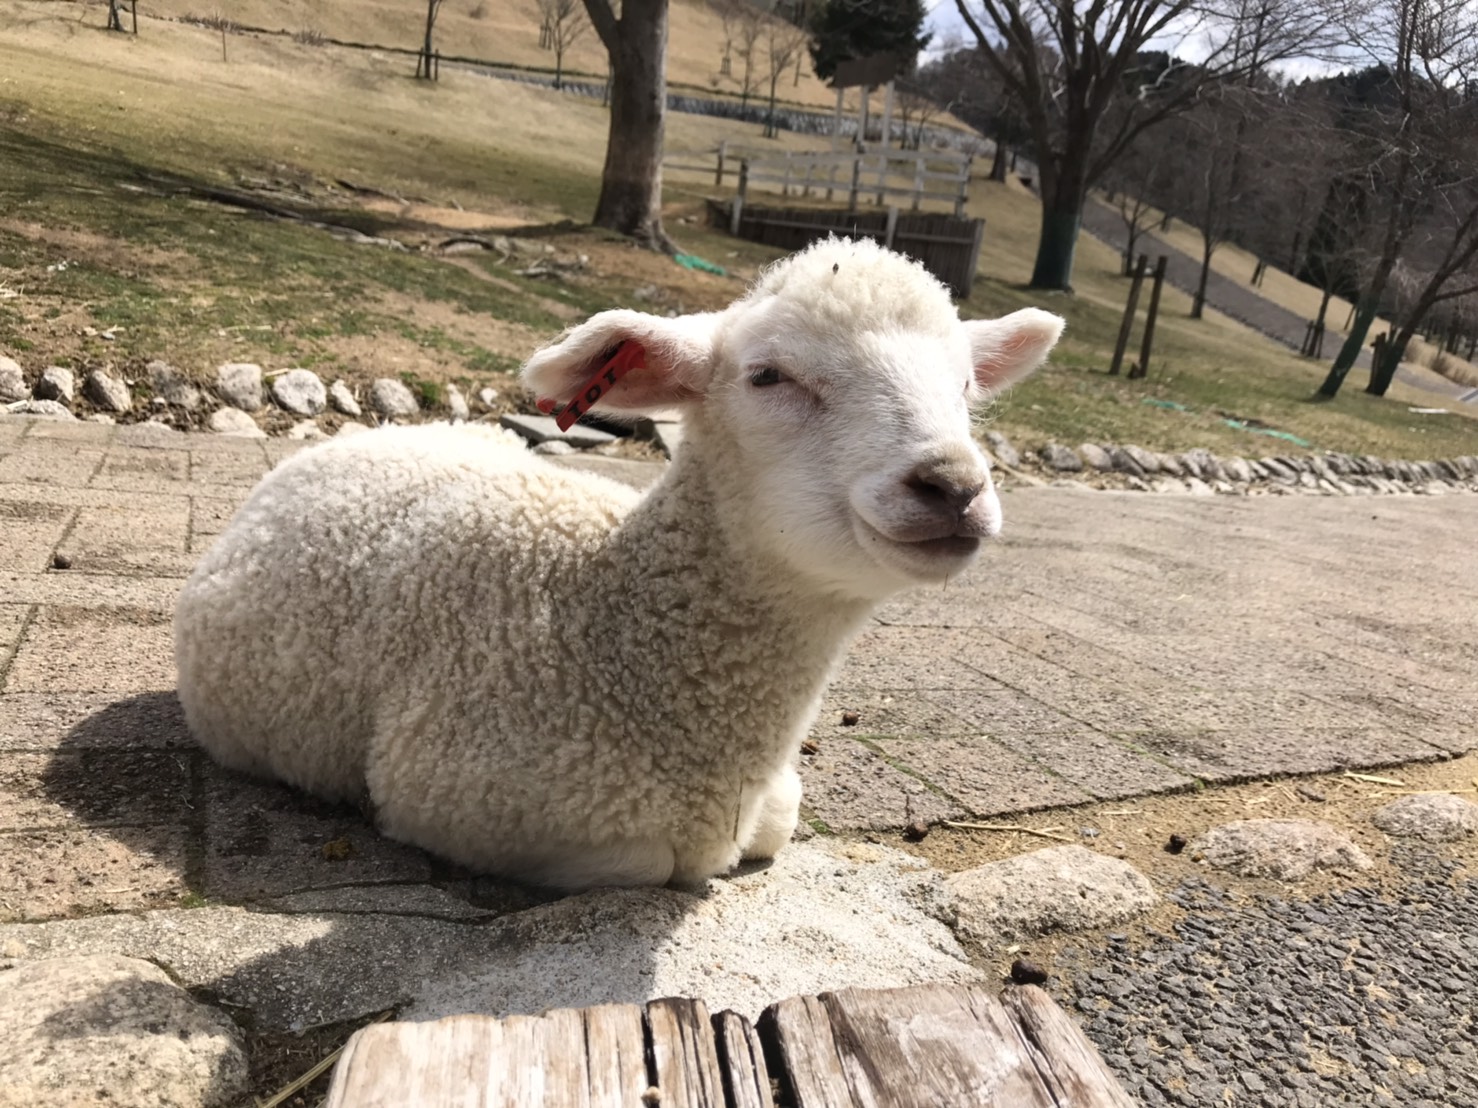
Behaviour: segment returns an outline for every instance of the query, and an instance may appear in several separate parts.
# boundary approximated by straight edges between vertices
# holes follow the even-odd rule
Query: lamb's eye
[[[776,367],[767,366],[752,372],[749,379],[752,386],[759,388],[770,387],[791,379]]]

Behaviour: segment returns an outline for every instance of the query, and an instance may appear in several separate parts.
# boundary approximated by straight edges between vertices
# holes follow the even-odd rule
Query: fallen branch
[[[265,1101],[258,1102],[258,1108],[277,1108],[295,1094],[308,1086],[331,1067],[338,1059],[343,1052],[348,1040],[303,1074]],[[393,1012],[388,1010],[379,1015],[367,1025],[380,1023],[390,1018]]]
[[[1346,778],[1363,782],[1401,787],[1405,787],[1406,783],[1397,779],[1375,775],[1346,771],[1342,776]]]
[[[1068,843],[1073,843],[1077,840],[1055,833],[1051,830],[1041,830],[1020,825],[1009,824],[1003,825],[943,820],[941,825],[953,829],[1021,833]]]

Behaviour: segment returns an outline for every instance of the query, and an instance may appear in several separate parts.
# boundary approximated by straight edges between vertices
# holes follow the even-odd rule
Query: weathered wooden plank
[[[388,1023],[369,1026],[352,1035],[336,1068],[324,1108],[388,1108],[435,1099],[437,1103],[468,1108],[483,1108],[487,1105],[485,1073],[502,1033],[496,1022],[474,1016],[461,1016],[428,1023]]]
[[[662,1108],[720,1108],[724,1103],[723,1086],[713,1028],[706,1006],[701,1000],[670,998],[650,1002],[645,1008],[649,1047]]]
[[[629,1108],[642,1102],[640,1098],[650,1085],[646,1065],[646,1033],[641,1009],[633,1005],[610,1004],[583,1009],[590,1108]]]
[[[849,1083],[836,1048],[828,1013],[822,1001],[815,997],[793,997],[770,1006],[760,1017],[758,1029],[762,1039],[772,1043],[784,1067],[780,1076],[782,1087],[788,1088],[797,1108],[850,1108],[854,1104]]]
[[[769,1075],[763,1052],[763,1045],[756,1031],[747,1019],[731,1011],[725,1011],[714,1017],[713,1022],[720,1067],[724,1078],[728,1108],[774,1108]]]
[[[1113,1076],[1092,1044],[1067,1015],[1039,988],[1026,986],[1008,990],[1002,995],[1003,1004],[1015,1021],[1048,1085],[1061,1104],[1111,1108],[1136,1108],[1135,1103]]]

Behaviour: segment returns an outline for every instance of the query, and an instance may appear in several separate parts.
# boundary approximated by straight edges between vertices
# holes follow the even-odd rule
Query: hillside
[[[228,5],[209,6],[198,0],[147,0],[148,14],[165,19],[201,18],[219,14],[239,25],[304,36],[321,35],[341,41],[412,50],[419,48],[424,32],[425,4],[416,0],[234,0]],[[445,56],[465,56],[496,63],[553,70],[554,55],[539,47],[538,0],[445,0],[437,22],[436,45]],[[675,85],[738,94],[734,81],[718,77],[723,39],[722,22],[704,0],[674,0],[671,6],[669,80]],[[789,101],[827,109],[834,106],[835,94],[813,75],[807,56],[798,82],[789,74],[780,83],[779,96]],[[587,30],[565,57],[566,70],[604,77],[607,70],[605,54],[592,28]]]

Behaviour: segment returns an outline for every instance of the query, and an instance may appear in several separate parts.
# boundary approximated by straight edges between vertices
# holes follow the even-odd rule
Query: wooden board
[[[1114,1081],[1089,1041],[1042,990],[1012,988],[1001,1001],[982,986],[928,985],[896,990],[853,990],[787,999],[768,1008],[756,1026],[731,1011],[710,1018],[702,1000],[666,999],[639,1006],[613,1005],[502,1019],[464,1015],[433,1022],[373,1024],[352,1036],[335,1070],[325,1108],[386,1108],[403,1106],[497,1108],[776,1108],[771,1073],[782,1092],[779,1104],[812,1108],[1132,1108],[1133,1102]]]

